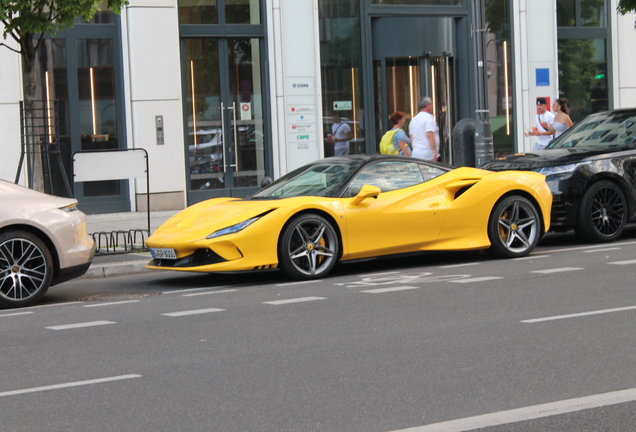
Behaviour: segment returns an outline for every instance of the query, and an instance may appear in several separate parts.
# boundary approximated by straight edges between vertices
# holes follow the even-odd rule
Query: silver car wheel
[[[540,238],[540,230],[541,224],[537,209],[531,202],[524,198],[519,196],[511,196],[506,198],[496,205],[489,224],[489,236],[492,244],[491,249],[496,255],[504,257],[518,257],[526,255],[535,247]]]
[[[284,270],[292,277],[307,279],[323,276],[331,270],[337,259],[338,253],[338,238],[330,223],[320,216],[314,215],[304,215],[289,224],[284,231],[282,238],[281,263]]]
[[[49,286],[52,276],[52,262],[50,254],[45,245],[36,237],[28,233],[14,232],[0,237],[0,305],[7,307],[18,306],[24,306],[35,302],[45,293]]]

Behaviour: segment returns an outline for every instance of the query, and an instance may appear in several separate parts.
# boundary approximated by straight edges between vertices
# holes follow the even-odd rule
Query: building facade
[[[146,191],[150,191],[150,210],[173,210],[216,196],[245,196],[258,189],[263,176],[276,178],[312,160],[334,154],[332,116],[336,113],[352,132],[349,153],[375,153],[390,114],[398,110],[415,116],[419,97],[427,95],[434,99],[434,113],[440,127],[442,161],[453,164],[465,164],[467,149],[452,136],[455,125],[463,119],[476,119],[490,123],[495,156],[532,149],[534,138],[523,135],[534,123],[536,97],[556,98],[564,95],[570,100],[574,122],[597,110],[636,106],[636,62],[629,47],[636,40],[635,15],[620,16],[614,0],[232,0],[132,0],[119,16],[104,9],[91,20],[47,39],[40,49],[37,63],[38,97],[55,118],[43,120],[40,141],[55,142],[59,152],[44,165],[48,192],[65,196],[64,178],[69,179],[73,194],[87,214],[146,210]],[[3,132],[0,178],[14,182],[21,159],[21,63],[18,55],[0,46],[0,128]],[[114,172],[113,177],[96,181],[72,181],[77,151],[144,149],[147,154],[149,178],[122,179],[106,156],[94,163],[93,172]],[[23,164],[19,182],[25,183],[27,164]]]

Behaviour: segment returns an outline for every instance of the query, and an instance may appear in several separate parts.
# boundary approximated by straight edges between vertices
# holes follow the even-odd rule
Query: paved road
[[[3,372],[0,376],[0,429],[10,431],[391,431],[404,429],[421,432],[433,430],[535,431],[634,430],[636,408],[635,337],[636,315],[636,238],[632,237],[610,245],[581,245],[569,235],[552,235],[527,259],[494,261],[481,252],[430,254],[342,265],[330,279],[306,283],[290,282],[276,273],[218,276],[164,273],[70,282],[52,290],[37,307],[0,312]]]

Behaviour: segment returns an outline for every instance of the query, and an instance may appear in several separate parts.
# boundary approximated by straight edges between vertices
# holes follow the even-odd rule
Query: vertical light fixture
[[[49,135],[49,144],[52,144],[53,140],[52,135],[51,109],[50,98],[50,93],[49,72],[45,70],[46,90],[47,97],[46,104],[46,113],[47,124]]]
[[[410,106],[410,110],[411,118],[413,117],[414,111],[414,94],[415,88],[414,90],[413,71],[413,67],[410,63],[410,58],[412,57],[409,57],[409,62],[408,66],[409,70],[409,88]]]
[[[356,108],[355,75],[355,70],[352,66],[351,71],[352,93],[352,98],[353,120],[353,139],[357,139],[356,115]]]
[[[191,72],[191,85],[192,103],[193,115],[192,113],[193,125],[193,134],[194,138],[195,154],[197,149],[197,138],[196,115],[196,104],[195,91],[194,68],[194,62],[195,61],[191,60],[191,66],[190,64]]]
[[[90,69],[91,95],[92,109],[93,132],[93,135],[97,135],[97,131],[96,110],[95,87],[94,84],[94,71],[92,67]]]
[[[431,95],[433,106],[433,116],[436,116],[436,86],[435,88],[436,82],[435,69],[434,65],[431,65],[431,89],[432,93]]]
[[[507,49],[507,41],[503,41],[503,52],[504,74],[504,89],[506,104],[506,134],[510,136],[510,104],[509,95],[508,76],[508,72]]]

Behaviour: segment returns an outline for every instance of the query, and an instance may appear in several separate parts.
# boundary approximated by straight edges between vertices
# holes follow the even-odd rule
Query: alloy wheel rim
[[[300,222],[293,230],[289,242],[288,252],[292,263],[297,270],[303,274],[312,276],[321,274],[327,269],[335,258],[336,252],[334,249],[335,245],[335,236],[332,230],[328,228],[327,224],[323,222],[311,220]]]
[[[12,239],[0,244],[0,296],[13,301],[26,299],[38,293],[44,286],[48,269],[45,256],[38,246],[29,240],[21,239]]]
[[[513,201],[503,209],[498,220],[499,236],[502,243],[509,251],[516,253],[523,253],[533,245],[538,234],[538,221],[530,205],[523,202]]]
[[[594,196],[591,207],[591,218],[594,229],[600,234],[608,237],[613,235],[618,232],[623,223],[625,216],[625,208],[624,203],[617,191],[611,188],[601,188]]]

